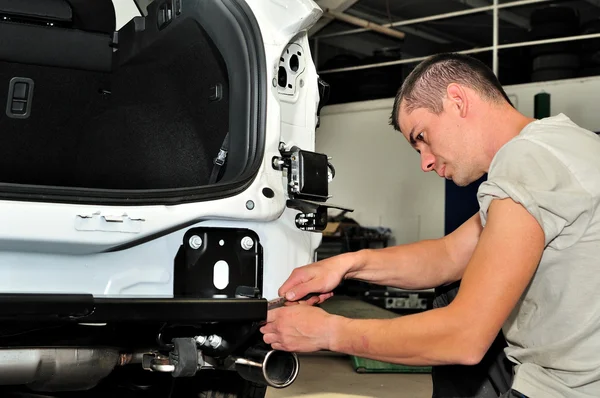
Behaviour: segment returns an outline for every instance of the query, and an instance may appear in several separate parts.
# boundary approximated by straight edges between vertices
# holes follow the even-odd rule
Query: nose
[[[435,160],[435,159],[434,155],[429,152],[423,151],[421,151],[421,165],[422,169],[424,172],[428,172],[434,170]]]

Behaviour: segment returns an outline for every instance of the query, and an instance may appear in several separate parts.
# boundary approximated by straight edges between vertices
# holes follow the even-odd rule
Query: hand
[[[310,293],[324,293],[317,296],[310,298],[306,302],[311,305],[322,303],[333,295],[332,291],[338,286],[352,265],[350,257],[346,255],[339,255],[334,257],[301,267],[295,269],[281,287],[278,293],[280,297],[285,297],[290,301],[300,300]]]
[[[259,330],[264,334],[263,339],[266,344],[270,344],[273,349],[291,352],[313,352],[321,350],[328,350],[330,346],[329,338],[332,334],[333,322],[334,316],[327,313],[323,310],[319,308],[304,304],[299,304],[286,306],[268,311],[267,323]]]

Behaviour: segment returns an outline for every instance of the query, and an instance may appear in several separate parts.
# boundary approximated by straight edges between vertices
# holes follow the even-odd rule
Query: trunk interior
[[[11,118],[4,111],[0,116],[0,183],[62,187],[122,190],[154,190],[197,187],[208,184],[215,158],[229,129],[229,108],[227,68],[220,53],[196,21],[188,19],[166,29],[140,49],[129,53],[127,59],[118,61],[108,70],[93,70],[8,60],[0,61],[0,87],[5,87],[4,102],[10,106],[9,83],[15,76],[34,80],[33,94],[30,101],[31,111],[29,118]],[[220,85],[222,94],[215,99],[213,94]]]

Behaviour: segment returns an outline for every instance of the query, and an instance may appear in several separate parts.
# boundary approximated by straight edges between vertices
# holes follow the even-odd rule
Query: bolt
[[[195,235],[190,238],[189,243],[190,247],[195,250],[200,248],[202,246],[203,242],[201,238],[199,236]]]
[[[207,340],[206,336],[196,336],[195,339],[197,345],[199,346],[203,346]]]
[[[299,82],[300,87],[302,88],[304,85],[304,81],[302,78]]]
[[[222,342],[222,338],[220,336],[216,335],[212,335],[208,337],[208,342],[211,347],[216,349],[216,348],[220,346]]]
[[[274,157],[272,163],[274,168],[277,169],[281,169],[282,167],[285,163],[281,158],[277,157]]]
[[[253,210],[255,206],[255,204],[252,200],[248,200],[246,203],[246,208],[249,210]]]
[[[277,79],[275,78],[273,78],[272,83],[273,87],[276,87],[277,85]]]
[[[241,247],[245,250],[251,250],[254,246],[254,242],[252,238],[248,236],[245,236],[241,241]]]

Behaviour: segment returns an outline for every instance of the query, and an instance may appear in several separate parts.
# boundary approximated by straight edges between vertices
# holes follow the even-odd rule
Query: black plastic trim
[[[186,0],[180,20],[184,19],[188,10],[201,23],[226,61],[230,82],[230,135],[234,138],[230,147],[229,157],[237,160],[229,164],[221,182],[209,186],[161,190],[116,190],[55,187],[0,183],[0,199],[42,202],[105,205],[170,205],[211,200],[233,196],[245,190],[255,178],[263,158],[265,141],[267,89],[266,66],[263,42],[259,26],[249,6],[242,0]],[[179,22],[175,20],[164,29],[171,29]],[[242,134],[246,139],[239,139]]]
[[[12,321],[86,323],[130,322],[164,322],[168,323],[179,322],[199,323],[206,322],[251,321],[261,321],[267,318],[267,300],[250,298],[220,299],[172,298],[100,298],[85,294],[0,294],[0,321]]]
[[[26,1],[0,0],[0,13],[15,16],[33,17],[45,20],[50,20],[64,22],[70,22],[72,19],[72,11],[68,3],[62,0],[30,0]]]
[[[94,33],[72,29],[5,22],[1,22],[0,27],[0,36],[4,39],[0,48],[0,59],[20,63],[105,72],[111,71],[112,61],[111,37],[106,34]]]

